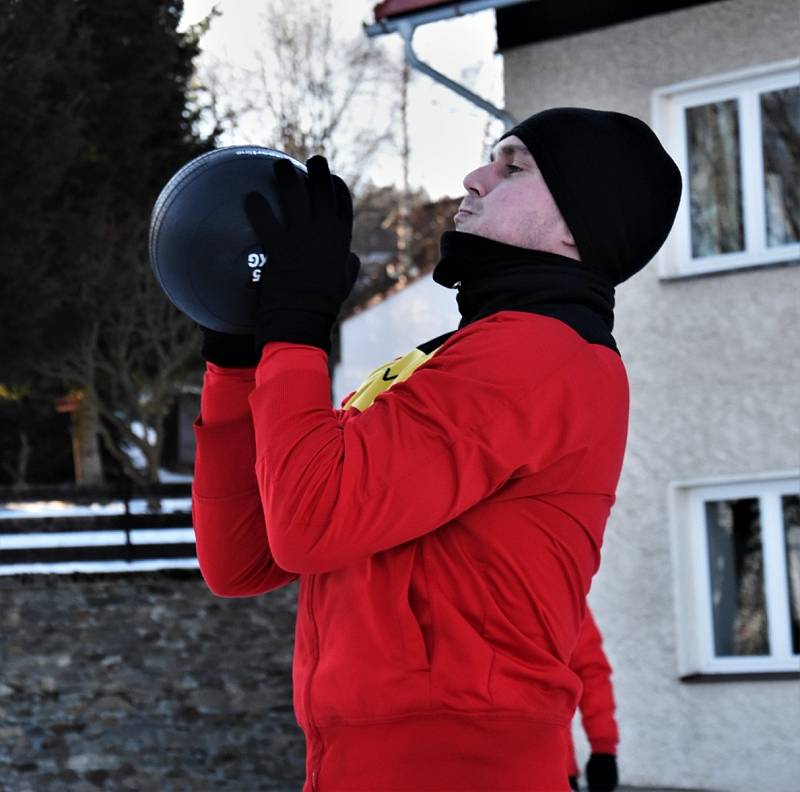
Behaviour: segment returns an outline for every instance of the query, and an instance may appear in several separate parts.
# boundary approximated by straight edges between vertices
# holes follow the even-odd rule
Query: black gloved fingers
[[[352,228],[353,216],[353,204],[351,194],[345,182],[339,176],[333,176],[332,180],[336,196],[336,204],[338,217]]]
[[[256,346],[260,348],[266,342],[279,341],[312,345],[329,352],[331,328],[358,274],[359,262],[349,251],[352,234],[352,200],[345,184],[331,175],[327,162],[322,156],[314,156],[307,163],[308,177],[303,176],[288,160],[279,160],[273,165],[280,208],[272,212],[264,195],[247,195],[246,206],[248,217],[269,260],[262,274],[256,321]],[[275,214],[281,214],[282,224],[276,220]]]
[[[260,349],[256,349],[254,336],[223,333],[198,325],[203,333],[203,341],[201,349],[201,355],[206,361],[225,368],[244,368],[255,367],[260,359]]]
[[[273,233],[281,231],[283,227],[274,213],[268,201],[261,193],[255,192],[250,192],[245,196],[244,209],[246,214],[258,237],[262,240],[269,237]]]
[[[308,173],[308,189],[310,194],[314,217],[317,221],[325,217],[336,217],[336,196],[332,179],[327,161],[322,155],[315,155],[308,160],[306,164]]]
[[[331,347],[331,332],[333,321],[329,315],[312,311],[275,309],[265,315],[257,330],[255,339],[256,345],[259,350],[268,342],[284,342],[308,345],[318,347],[330,355]]]
[[[301,228],[312,222],[312,213],[309,192],[304,179],[288,159],[278,159],[274,165],[274,171],[281,208],[283,215],[283,224],[285,229]]]

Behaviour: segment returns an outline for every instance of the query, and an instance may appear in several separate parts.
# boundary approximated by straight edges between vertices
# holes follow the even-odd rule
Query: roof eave
[[[437,22],[486,10],[499,8],[517,4],[526,0],[468,0],[464,2],[456,2],[427,10],[413,12],[379,20],[370,25],[364,24],[364,31],[368,37],[373,37],[393,33],[400,31],[402,26],[417,27],[421,25]]]

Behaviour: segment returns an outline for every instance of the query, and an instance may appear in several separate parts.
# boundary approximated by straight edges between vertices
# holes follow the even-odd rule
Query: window
[[[731,673],[800,671],[800,471],[742,480],[679,483],[671,486],[672,532],[681,675]]]
[[[659,272],[665,278],[799,260],[800,256],[800,82],[799,61],[789,61],[733,74],[664,88],[654,94],[653,112],[655,129],[681,169],[685,187],[674,228],[659,257]]]

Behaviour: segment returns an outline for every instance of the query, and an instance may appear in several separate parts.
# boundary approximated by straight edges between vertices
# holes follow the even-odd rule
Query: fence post
[[[133,552],[130,532],[132,520],[131,517],[130,502],[132,495],[132,483],[130,479],[125,477],[122,483],[122,492],[124,503],[124,527],[126,540],[125,551],[125,559],[129,564],[133,559]]]

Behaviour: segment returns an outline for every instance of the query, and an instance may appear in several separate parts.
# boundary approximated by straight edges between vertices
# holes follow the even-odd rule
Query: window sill
[[[757,681],[777,681],[796,680],[800,679],[800,671],[766,671],[762,672],[730,672],[698,673],[689,674],[679,677],[680,682],[689,684],[706,683],[717,683]]]
[[[693,272],[659,273],[659,280],[666,283],[678,281],[694,280],[750,272],[758,270],[786,268],[800,265],[800,258],[780,261],[756,264],[758,263],[736,266],[730,266],[707,269],[703,271]]]

